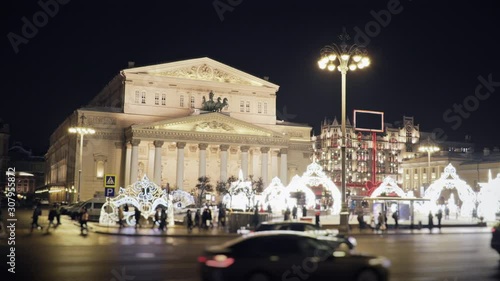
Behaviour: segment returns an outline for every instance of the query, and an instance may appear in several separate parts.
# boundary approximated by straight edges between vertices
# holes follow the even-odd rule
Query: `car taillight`
[[[209,267],[222,268],[226,268],[230,266],[235,262],[234,258],[229,257],[225,255],[216,255],[210,258],[203,256],[198,257],[198,262],[203,263],[207,266]]]
[[[497,229],[495,227],[493,228],[492,229],[492,233],[496,232]]]

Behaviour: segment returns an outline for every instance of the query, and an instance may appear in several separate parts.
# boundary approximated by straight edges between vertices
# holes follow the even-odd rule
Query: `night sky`
[[[139,66],[203,57],[209,57],[258,77],[268,76],[270,81],[281,86],[277,96],[278,119],[312,125],[317,135],[321,122],[326,118],[340,117],[340,73],[320,70],[317,65],[321,47],[337,41],[344,25],[351,38],[350,43],[365,44],[372,62],[370,67],[347,74],[347,111],[352,120],[352,109],[383,111],[387,122],[401,121],[404,116],[413,116],[422,131],[443,130],[448,140],[463,140],[469,133],[480,150],[484,146],[500,146],[498,109],[500,90],[500,11],[494,1],[261,1],[239,0],[195,1],[88,1],[48,0],[34,1],[8,0],[1,11],[4,15],[2,52],[3,84],[0,117],[11,126],[11,142],[20,141],[36,154],[43,155],[48,148],[50,135],[61,122],[76,109],[87,104],[130,60]],[[38,25],[35,30],[27,28],[35,21]],[[49,3],[44,13],[43,3]]]

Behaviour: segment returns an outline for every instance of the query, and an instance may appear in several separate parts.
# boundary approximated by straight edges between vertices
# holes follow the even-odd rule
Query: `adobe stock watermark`
[[[374,19],[366,23],[363,31],[359,26],[354,27],[355,34],[353,39],[355,44],[367,47],[370,43],[372,38],[377,37],[381,32],[383,28],[387,27],[391,23],[393,15],[397,15],[401,13],[404,9],[404,8],[399,0],[389,0],[385,9],[380,10],[377,12],[371,9],[370,13]]]
[[[221,22],[224,21],[224,13],[229,12],[234,12],[232,11],[244,1],[242,0],[215,0],[212,4]]]
[[[457,130],[463,124],[463,120],[471,117],[471,113],[477,111],[480,107],[480,103],[485,101],[491,97],[491,94],[495,92],[495,88],[500,86],[500,81],[494,81],[491,73],[485,78],[481,75],[477,78],[479,82],[475,89],[475,94],[465,97],[461,104],[454,103],[452,107],[446,110],[443,114],[443,119],[446,123],[450,123],[453,130]],[[436,128],[432,131],[436,141],[445,141],[448,137],[442,128]]]
[[[7,37],[12,47],[15,54],[18,54],[19,50],[19,46],[22,44],[28,44],[30,39],[33,39],[38,33],[40,28],[42,28],[48,24],[50,18],[55,17],[58,13],[60,9],[60,5],[65,5],[71,1],[69,0],[40,0],[37,2],[41,9],[32,15],[31,20],[24,16],[21,19],[23,24],[21,28],[20,33],[8,32]]]
[[[281,120],[289,122],[297,117],[297,114],[288,113],[287,106],[285,105],[282,110],[282,111],[277,110],[276,112],[276,116],[278,120]]]

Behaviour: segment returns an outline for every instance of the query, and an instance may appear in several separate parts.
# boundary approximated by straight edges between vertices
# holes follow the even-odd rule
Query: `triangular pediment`
[[[257,86],[269,88],[279,89],[279,86],[268,81],[244,72],[232,67],[214,60],[207,57],[199,58],[174,62],[131,68],[122,70],[125,74],[129,73],[142,74],[157,76],[209,81],[224,83],[229,83],[243,85]]]
[[[131,126],[133,130],[144,130],[167,131],[173,131],[192,132],[216,134],[247,135],[254,136],[278,138],[283,138],[283,136],[278,133],[268,129],[258,126],[233,118],[221,113],[214,112],[197,115],[178,118],[160,121],[147,124],[135,125]]]

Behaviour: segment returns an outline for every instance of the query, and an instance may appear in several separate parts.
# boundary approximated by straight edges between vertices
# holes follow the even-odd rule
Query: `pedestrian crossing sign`
[[[110,174],[106,174],[104,178],[104,187],[116,187],[117,184],[116,179],[116,175]]]

